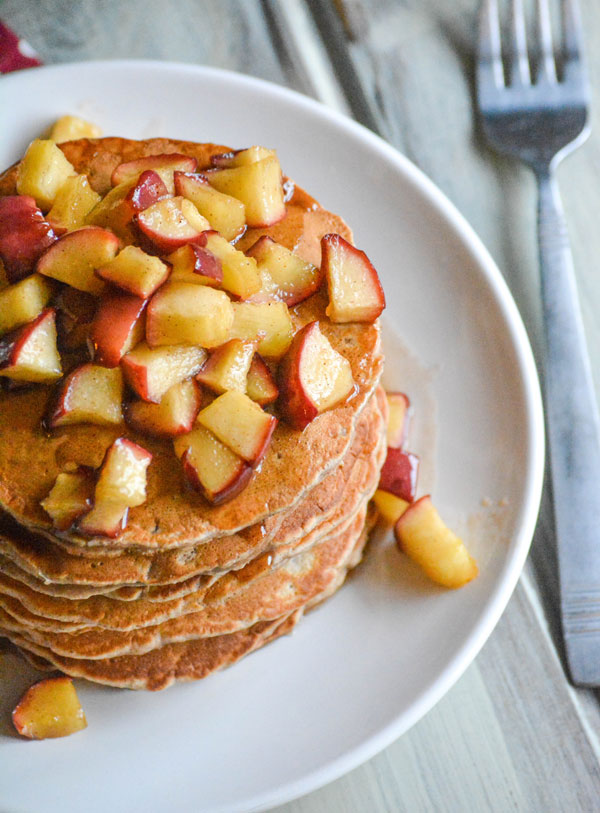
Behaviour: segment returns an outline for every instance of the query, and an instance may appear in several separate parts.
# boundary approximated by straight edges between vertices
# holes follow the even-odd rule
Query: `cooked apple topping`
[[[75,424],[122,425],[139,435],[174,440],[174,454],[182,460],[183,480],[215,504],[230,498],[246,485],[266,452],[279,418],[299,431],[320,414],[345,402],[355,389],[350,361],[328,340],[324,322],[375,321],[385,304],[375,269],[364,254],[337,235],[326,235],[322,240],[323,262],[316,266],[263,232],[287,216],[282,170],[275,150],[257,146],[212,156],[209,166],[199,166],[196,158],[178,153],[152,155],[121,163],[111,173],[112,188],[101,197],[94,187],[94,177],[78,174],[56,142],[96,135],[91,124],[68,115],[55,124],[48,138],[33,141],[17,170],[17,195],[0,198],[0,256],[4,281],[0,290],[0,375],[26,386],[57,382],[45,420],[48,429],[68,433]],[[59,530],[75,524],[82,533],[116,537],[125,526],[129,509],[140,503],[150,454],[123,436],[110,447],[91,495],[89,473],[62,473],[42,505]],[[329,293],[328,318],[303,326],[296,306],[321,292],[326,279]],[[236,247],[243,236],[246,251]]]
[[[24,737],[37,740],[67,736],[87,727],[87,722],[78,698],[71,677],[60,676],[42,680],[36,683],[27,690],[12,713],[13,724],[18,733]]]

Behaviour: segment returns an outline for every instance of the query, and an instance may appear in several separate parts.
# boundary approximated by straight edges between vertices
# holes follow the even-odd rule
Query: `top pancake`
[[[0,393],[0,506],[26,527],[56,533],[39,503],[49,492],[58,474],[73,463],[99,467],[107,448],[121,434],[149,449],[154,458],[148,470],[147,502],[129,512],[128,526],[118,539],[109,541],[104,537],[85,539],[73,533],[65,534],[71,543],[80,545],[165,549],[196,544],[242,529],[293,505],[341,461],[350,446],[357,417],[376,387],[382,367],[378,324],[332,325],[325,316],[326,296],[323,290],[289,311],[297,329],[316,318],[333,346],[350,361],[358,391],[349,402],[318,417],[301,433],[279,422],[264,461],[248,486],[234,499],[220,506],[209,505],[203,498],[184,488],[180,465],[170,442],[139,435],[124,425],[112,428],[87,425],[68,426],[49,435],[40,427],[52,390],[43,386]],[[121,162],[151,154],[179,152],[197,157],[200,168],[210,166],[210,155],[227,150],[222,146],[156,139],[140,142],[110,138],[68,142],[59,146],[78,172],[89,174],[91,185],[102,194],[109,190],[111,171]],[[287,204],[286,218],[268,229],[249,229],[236,246],[243,250],[265,233],[306,259],[320,263],[320,239],[324,233],[337,232],[350,239],[349,229],[339,217],[328,212],[298,187]],[[0,176],[0,195],[15,194],[15,167]]]

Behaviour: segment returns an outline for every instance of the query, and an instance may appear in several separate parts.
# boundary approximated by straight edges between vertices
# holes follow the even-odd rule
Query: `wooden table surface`
[[[345,112],[377,132],[417,164],[447,194],[484,241],[510,285],[530,335],[536,357],[541,359],[540,314],[535,235],[535,187],[527,170],[488,151],[477,130],[473,115],[474,63],[477,0],[136,0],[5,0],[0,3],[0,18],[33,46],[46,64],[105,58],[153,58],[216,66],[254,75],[291,87]],[[566,678],[560,632],[551,496],[546,488],[531,555],[506,612],[479,656],[445,698],[402,738],[366,764],[328,786],[277,809],[281,813],[381,813],[385,811],[571,811],[600,812],[600,691],[572,689]],[[567,161],[559,176],[571,237],[585,324],[597,388],[600,394],[600,275],[596,266],[600,248],[600,122],[595,120],[592,138]],[[600,7],[597,0],[581,0],[597,114],[600,109]]]

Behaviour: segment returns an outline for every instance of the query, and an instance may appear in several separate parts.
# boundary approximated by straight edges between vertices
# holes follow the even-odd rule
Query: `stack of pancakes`
[[[331,324],[325,315],[327,296],[321,291],[291,310],[296,329],[316,319],[333,346],[350,361],[357,391],[348,402],[317,417],[300,433],[280,420],[266,456],[247,487],[230,501],[215,507],[184,486],[180,464],[169,441],[143,436],[126,427],[70,426],[47,434],[42,423],[51,393],[50,388],[10,389],[0,394],[0,630],[37,665],[57,668],[68,674],[119,687],[161,689],[176,680],[198,679],[231,663],[292,629],[305,611],[333,593],[360,558],[374,517],[369,506],[386,453],[386,400],[379,383],[383,363],[378,324]],[[60,472],[81,465],[98,467],[112,441],[124,434],[154,454],[148,473],[147,502],[130,511],[127,527],[117,539],[80,536],[75,529],[58,533],[40,505]],[[174,151],[197,156],[200,167],[208,165],[211,154],[224,151],[224,147],[167,141],[132,142],[114,138],[60,145],[78,172],[86,172],[97,192],[106,193],[114,166],[136,157]],[[348,227],[298,188],[288,202],[286,219],[268,229],[250,229],[236,246],[244,249],[265,233],[312,262],[320,262],[320,236],[333,231],[350,238]],[[0,178],[0,194],[14,194],[14,170]]]

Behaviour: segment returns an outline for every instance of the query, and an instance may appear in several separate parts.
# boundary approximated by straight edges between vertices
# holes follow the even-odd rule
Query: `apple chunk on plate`
[[[326,277],[330,301],[325,312],[334,323],[361,322],[373,323],[385,308],[385,296],[377,272],[365,253],[355,247],[338,234],[327,234],[321,239],[322,267]]]
[[[235,390],[229,390],[217,398],[199,413],[197,422],[210,431],[236,454],[254,466],[262,459],[268,447],[273,432],[277,424],[277,419],[263,410],[245,394]]]
[[[404,393],[398,392],[386,392],[386,396],[388,407],[387,442],[388,447],[397,448],[401,448],[407,436],[410,413],[410,402],[408,398]]]
[[[478,569],[474,560],[469,554],[462,540],[448,528],[439,515],[431,500],[430,495],[426,495],[412,504],[397,521],[394,531],[400,549],[416,562],[433,581],[443,586],[451,588],[459,588],[477,576]]]
[[[144,338],[145,326],[143,317],[146,301],[128,294],[118,293],[113,295],[102,297],[101,301],[90,329],[89,339],[94,351],[94,360],[98,363],[108,367],[116,367],[123,356]]]
[[[73,370],[61,384],[53,407],[46,422],[51,429],[78,423],[88,423],[102,425],[112,425],[121,423],[123,419],[122,409],[123,379],[120,367],[110,368],[90,363],[86,363]]]
[[[257,351],[266,358],[278,359],[286,353],[292,341],[294,330],[293,324],[287,306],[281,302],[254,303],[250,302],[233,302],[232,306],[233,312],[233,323],[230,330],[230,337],[248,340],[258,339]]]
[[[38,740],[68,736],[87,727],[86,719],[78,698],[71,677],[60,676],[45,679],[36,683],[27,690],[12,713],[12,721],[18,733],[25,737]]]
[[[216,349],[205,363],[195,378],[205,386],[217,393],[222,393],[228,390],[237,390],[243,393],[246,391],[247,377],[256,346],[256,341],[245,341],[238,339],[232,339]]]
[[[222,168],[242,166],[256,162],[271,156],[276,157],[276,151],[257,145],[251,147],[219,154],[211,156],[211,164],[216,167]]]
[[[296,334],[288,351],[281,363],[278,372],[279,398],[278,402],[281,413],[287,423],[296,429],[303,429],[319,414],[344,402],[354,391],[354,382],[350,363],[332,347],[326,336],[321,332],[319,323],[315,321],[307,325]]]
[[[103,135],[100,127],[80,117],[72,115],[64,115],[57,120],[52,127],[48,137],[53,141],[57,143],[84,138],[99,138]]]
[[[161,437],[174,437],[191,431],[195,420],[201,406],[202,396],[199,386],[192,380],[185,380],[173,385],[164,395],[158,404],[144,401],[134,401],[126,407],[126,420],[128,424],[141,433]]]
[[[119,249],[119,239],[109,230],[94,226],[88,226],[68,233],[50,246],[37,262],[36,270],[40,273],[88,293],[99,295],[104,291],[105,283],[94,274],[95,269],[104,266],[116,256]]]
[[[418,476],[419,460],[417,455],[396,448],[388,447],[387,456],[381,471],[379,484],[378,488],[395,495],[405,501],[411,503],[415,499]]]
[[[85,226],[86,217],[102,198],[91,188],[87,176],[81,174],[67,178],[56,194],[53,205],[46,218],[58,234]]]
[[[247,225],[253,227],[266,227],[277,223],[284,217],[286,212],[284,199],[281,168],[277,157],[273,154],[256,162],[224,169],[212,170],[206,174],[211,185],[220,192],[238,199],[244,204]]]
[[[146,333],[146,340],[151,347],[162,345],[187,344],[210,348],[223,344],[228,338],[233,319],[232,305],[226,293],[210,287],[180,282],[170,282],[159,290],[150,301],[147,312]]]
[[[406,511],[410,503],[387,491],[377,489],[373,496],[373,501],[377,508],[379,513],[389,525],[394,525],[402,514]]]
[[[47,308],[33,321],[4,336],[0,341],[0,375],[15,381],[38,383],[51,383],[62,376],[61,361],[57,348],[56,311],[52,308]]]
[[[15,195],[0,197],[0,259],[3,264],[8,282],[16,282],[29,274],[33,269],[38,259],[43,253],[57,238],[51,226],[44,217],[33,197]]]
[[[96,274],[102,279],[142,299],[147,299],[165,282],[169,275],[168,266],[157,257],[147,254],[138,247],[129,244],[115,256],[108,264],[96,269]]]
[[[208,356],[202,347],[181,345],[152,348],[143,342],[122,358],[121,365],[128,384],[143,401],[159,404],[167,391],[176,384],[196,374]]]
[[[264,235],[252,246],[245,253],[256,260],[261,281],[261,290],[252,297],[252,301],[266,301],[272,299],[283,301],[290,307],[306,299],[318,290],[323,280],[323,272],[268,236]]]
[[[207,249],[220,260],[223,274],[221,284],[223,288],[241,299],[246,299],[259,291],[260,287],[260,279],[258,274],[256,261],[252,257],[248,257],[229,243],[224,237],[211,230],[207,230],[200,235],[197,244]]]
[[[185,479],[191,487],[203,494],[208,501],[214,504],[220,504],[236,496],[247,484],[253,473],[253,468],[200,424],[189,433],[181,436],[174,441],[175,452],[181,459]]]
[[[246,224],[245,207],[241,201],[233,197],[220,192],[212,187],[205,175],[199,173],[195,174],[191,173],[175,172],[174,176],[175,192],[191,201],[202,215],[209,221],[211,228],[216,230],[228,241],[234,240],[245,230]]]
[[[195,206],[188,200],[180,196],[172,198],[165,198],[153,204],[139,213],[136,218],[138,229],[148,244],[147,248],[152,248],[157,254],[163,254],[171,252],[183,245],[199,238],[201,233],[211,227],[207,219],[200,215]]]
[[[41,275],[33,274],[12,285],[0,290],[0,335],[5,333],[31,321],[37,317],[48,303],[54,291],[53,283]]]
[[[221,260],[209,250],[196,244],[188,243],[167,256],[167,260],[171,265],[171,280],[211,286],[219,288],[223,280],[223,270]]]
[[[66,530],[71,527],[76,520],[91,508],[95,485],[91,470],[81,468],[76,472],[63,472],[59,473],[51,490],[45,499],[40,502],[41,506],[52,519],[54,527],[60,530]]]

